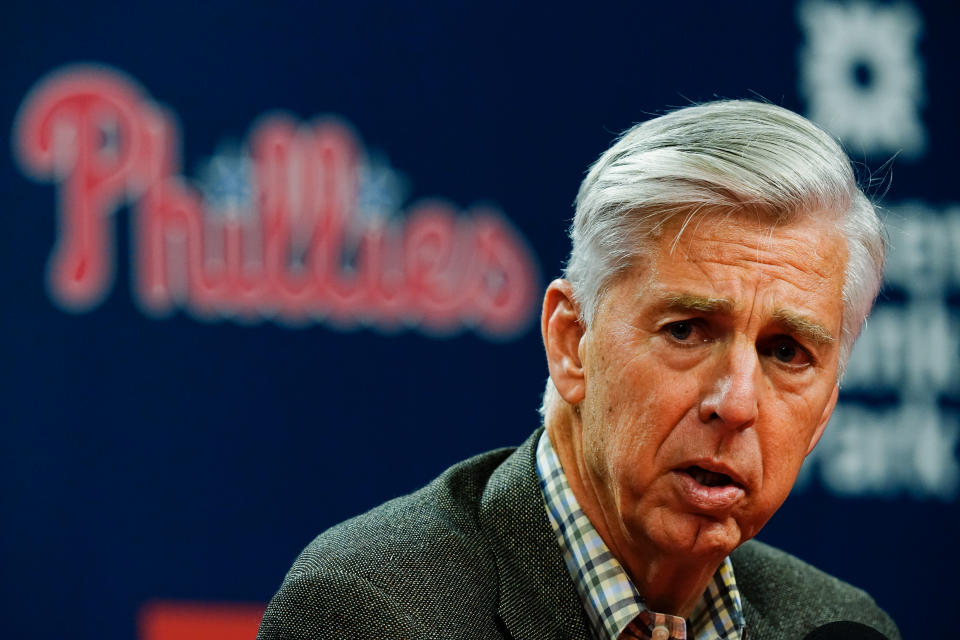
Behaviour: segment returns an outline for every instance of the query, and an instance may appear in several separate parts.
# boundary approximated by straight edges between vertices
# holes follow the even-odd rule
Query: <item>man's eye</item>
[[[666,328],[671,337],[678,341],[685,341],[689,340],[694,330],[693,322],[688,321],[671,322]]]
[[[775,341],[770,345],[769,354],[778,361],[788,365],[797,366],[805,366],[813,360],[807,351],[790,339],[781,338]]]
[[[789,363],[793,361],[797,353],[797,349],[794,345],[783,343],[777,344],[774,349],[774,356],[779,360],[785,363]]]

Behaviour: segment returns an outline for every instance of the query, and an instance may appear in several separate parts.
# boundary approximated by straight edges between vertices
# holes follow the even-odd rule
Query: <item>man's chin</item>
[[[736,521],[730,517],[718,519],[696,514],[683,513],[664,518],[658,530],[650,532],[650,538],[660,549],[662,553],[682,555],[690,559],[704,560],[712,558],[720,559],[728,555],[745,540]]]

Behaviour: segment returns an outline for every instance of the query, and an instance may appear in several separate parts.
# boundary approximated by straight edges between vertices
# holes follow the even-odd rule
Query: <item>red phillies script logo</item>
[[[57,183],[59,232],[47,269],[49,293],[62,308],[81,313],[102,302],[113,282],[115,255],[113,214],[119,206],[130,205],[133,234],[134,291],[144,311],[156,316],[181,308],[203,318],[231,317],[248,320],[269,317],[294,326],[321,321],[337,326],[364,324],[387,331],[413,325],[430,332],[450,333],[469,326],[490,337],[505,338],[526,327],[534,311],[538,277],[536,263],[527,244],[502,214],[486,206],[461,213],[444,201],[423,201],[401,213],[405,180],[382,159],[367,153],[348,124],[329,117],[305,123],[283,114],[266,115],[255,124],[244,144],[218,151],[193,183],[180,175],[179,136],[173,117],[130,78],[111,69],[85,66],[65,68],[43,79],[26,97],[14,126],[15,150],[23,170],[35,179]]]

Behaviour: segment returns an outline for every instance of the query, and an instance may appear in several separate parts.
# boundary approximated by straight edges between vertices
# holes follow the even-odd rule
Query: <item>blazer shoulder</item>
[[[743,599],[748,627],[777,628],[779,633],[762,634],[752,630],[750,637],[801,638],[812,629],[832,621],[844,620],[859,622],[877,629],[893,640],[901,638],[899,631],[890,616],[880,608],[869,594],[781,550],[753,539],[742,545],[731,554],[737,585]]]
[[[285,620],[303,618],[302,610],[337,611],[344,597],[353,605],[347,610],[351,619],[363,618],[363,610],[379,615],[403,612],[393,623],[406,630],[416,627],[428,630],[456,624],[480,630],[492,625],[497,604],[497,564],[479,524],[478,507],[491,473],[507,458],[513,449],[500,449],[468,459],[449,468],[429,485],[411,494],[402,496],[335,526],[320,534],[301,552],[270,605],[264,620]],[[426,630],[410,637],[433,637]],[[374,602],[391,603],[390,607],[375,607]],[[301,603],[291,609],[291,602]]]
[[[302,574],[286,581],[271,601],[260,623],[257,640],[310,640],[326,638],[392,638],[429,639],[432,635],[402,604],[366,579],[337,569],[325,568]]]

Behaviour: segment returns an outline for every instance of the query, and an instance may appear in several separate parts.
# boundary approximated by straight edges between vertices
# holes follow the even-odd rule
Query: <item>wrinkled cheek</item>
[[[645,518],[649,512],[648,504],[651,500],[652,496],[639,490],[636,486],[636,480],[630,480],[617,486],[618,491],[614,497],[617,511],[624,530],[628,533],[642,530],[645,526]]]
[[[800,443],[796,442],[784,443],[778,450],[780,454],[776,456],[764,455],[765,482],[777,487],[781,492],[789,493],[796,479],[805,458],[806,449],[808,445],[808,439]]]
[[[650,504],[663,502],[662,494],[666,483],[659,483],[651,463],[647,458],[642,460],[635,456],[620,455],[616,458],[611,466],[611,476],[616,494],[618,509],[621,513],[627,515],[632,514]],[[642,451],[642,443],[631,443],[620,451]]]

